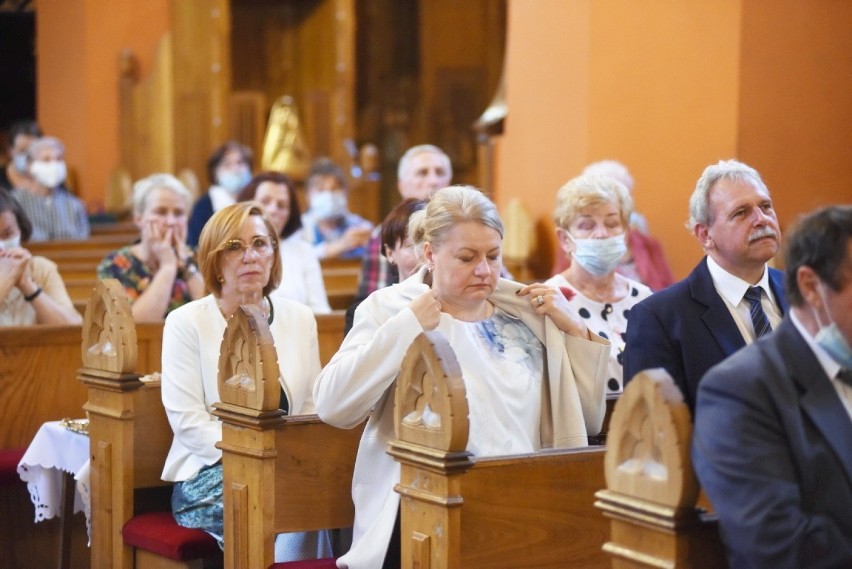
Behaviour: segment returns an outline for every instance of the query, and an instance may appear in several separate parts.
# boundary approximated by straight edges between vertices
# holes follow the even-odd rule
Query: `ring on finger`
[[[536,297],[536,302],[538,306],[542,306],[544,304],[545,300],[543,295],[540,295]]]

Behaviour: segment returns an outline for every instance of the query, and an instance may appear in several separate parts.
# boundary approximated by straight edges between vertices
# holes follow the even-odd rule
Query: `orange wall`
[[[852,2],[809,2],[798,0],[777,0],[770,2],[746,1],[743,12],[742,87],[740,97],[741,127],[738,140],[741,158],[759,169],[772,192],[783,227],[789,227],[800,213],[833,203],[852,203],[852,32]]]
[[[555,242],[550,217],[558,187],[592,161],[611,157],[626,163],[636,180],[635,195],[638,210],[647,215],[652,232],[661,240],[676,278],[685,277],[703,253],[695,240],[684,228],[688,198],[703,167],[718,160],[736,157],[755,166],[764,176],[777,203],[782,225],[789,225],[795,215],[831,201],[852,202],[852,129],[839,126],[852,124],[852,68],[851,3],[836,2],[729,0],[634,2],[627,0],[536,0],[510,0],[507,58],[507,99],[509,115],[499,149],[497,200],[503,206],[513,197],[521,197],[539,221],[546,240],[540,254],[551,258]]]
[[[37,10],[37,117],[45,131],[60,138],[66,144],[66,158],[71,168],[78,173],[77,182],[79,192],[93,212],[102,204],[107,176],[119,163],[118,91],[118,64],[120,51],[129,47],[138,57],[142,75],[150,68],[155,44],[169,27],[169,0],[109,0],[39,0]]]

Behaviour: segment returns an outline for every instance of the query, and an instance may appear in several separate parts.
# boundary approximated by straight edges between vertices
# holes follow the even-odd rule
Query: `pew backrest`
[[[690,449],[692,425],[689,411],[678,388],[664,369],[653,369],[640,372],[629,382],[612,415],[605,461],[606,489],[596,492],[596,506],[610,519],[611,537],[603,548],[612,558],[613,566],[645,566],[683,568],[717,568],[727,566],[715,517],[699,506],[700,486],[691,464]],[[710,506],[705,497],[703,505]]]
[[[316,415],[286,417],[278,408],[278,370],[275,350],[266,320],[255,307],[241,307],[230,321],[222,345],[219,369],[219,402],[214,413],[223,423],[222,441],[218,445],[223,451],[223,489],[226,568],[269,567],[274,559],[275,534],[351,527],[354,515],[350,494],[355,457],[362,429],[340,430],[321,422]],[[240,352],[236,357],[225,357]]]
[[[446,339],[437,331],[421,334],[409,348],[397,381],[395,408],[396,437],[389,452],[401,463],[401,479],[396,489],[400,493],[402,568],[448,569],[454,567],[479,568],[544,567],[607,567],[610,563],[600,550],[607,536],[605,519],[594,510],[594,492],[603,480],[604,447],[542,451],[534,454],[482,458],[466,452],[469,428],[466,394],[458,363]],[[421,420],[426,405],[431,412],[429,421]]]

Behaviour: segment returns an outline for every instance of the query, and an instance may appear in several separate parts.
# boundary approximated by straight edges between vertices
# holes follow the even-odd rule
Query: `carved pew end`
[[[612,415],[605,461],[606,490],[597,491],[595,505],[610,521],[611,537],[602,549],[612,557],[612,567],[649,568],[715,568],[727,566],[715,519],[697,506],[700,488],[690,460],[691,418],[682,396],[667,373],[661,369],[644,370],[631,380],[619,400]]]

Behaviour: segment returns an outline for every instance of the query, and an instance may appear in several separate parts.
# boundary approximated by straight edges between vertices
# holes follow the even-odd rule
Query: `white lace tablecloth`
[[[18,465],[17,470],[20,477],[27,485],[31,499],[35,507],[35,521],[37,522],[62,515],[63,472],[73,474],[76,481],[76,489],[74,501],[74,513],[84,511],[89,527],[89,436],[74,432],[60,425],[60,421],[45,422],[36,434]]]

